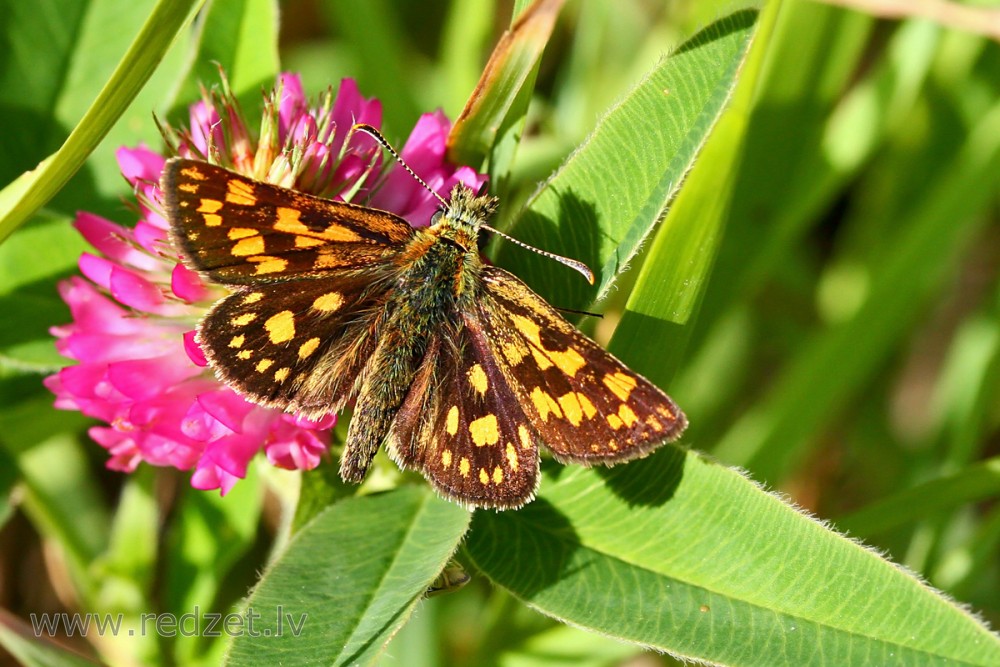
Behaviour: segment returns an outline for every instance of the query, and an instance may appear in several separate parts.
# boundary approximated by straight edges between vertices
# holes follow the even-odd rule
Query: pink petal
[[[60,382],[63,389],[73,395],[85,398],[108,397],[112,388],[106,381],[109,365],[97,363],[85,363],[62,369],[59,373]]]
[[[160,357],[151,359],[141,359],[121,361],[110,364],[108,368],[108,379],[114,387],[124,395],[134,400],[150,399],[162,395],[173,386],[188,378],[201,373],[200,369],[192,365],[178,363],[169,357]]]
[[[203,351],[196,339],[197,331],[189,331],[184,333],[183,338],[184,349],[189,359],[197,366],[202,368],[206,367],[208,363]]]
[[[104,258],[88,253],[83,253],[78,261],[78,265],[82,273],[89,279],[96,284],[110,291],[111,278],[111,274],[115,264]]]
[[[121,147],[116,152],[116,156],[121,172],[130,183],[134,185],[139,180],[158,182],[166,160],[163,156],[143,146],[133,148]]]
[[[190,115],[190,130],[192,141],[197,150],[203,155],[209,155],[209,144],[216,148],[225,146],[225,139],[222,127],[219,122],[220,118],[216,109],[202,101],[191,106]]]
[[[131,434],[120,432],[116,429],[104,427],[93,427],[88,430],[88,435],[111,454],[111,458],[107,461],[106,466],[111,469],[123,472],[133,472],[142,461],[142,456],[136,445],[135,441]]]
[[[74,323],[73,327],[82,331],[113,334],[132,334],[143,330],[146,325],[142,319],[130,317],[127,311],[99,292],[93,285],[78,277],[74,277],[59,284],[60,295],[70,308]]]
[[[275,466],[290,470],[310,470],[318,466],[327,450],[327,444],[313,432],[308,430],[298,430],[288,439],[272,443],[265,447],[265,452],[268,459]]]
[[[176,296],[189,303],[204,300],[209,296],[209,291],[197,273],[189,269],[182,264],[176,264],[171,274],[171,289]]]
[[[280,85],[281,97],[278,108],[279,126],[279,141],[284,142],[293,124],[297,122],[298,117],[307,111],[307,101],[302,86],[300,77],[296,74],[282,73],[280,77]]]
[[[81,361],[106,363],[129,359],[136,359],[160,356],[171,352],[175,344],[163,338],[155,339],[133,336],[117,336],[100,333],[86,333],[81,331],[68,336],[59,343],[60,354]]]
[[[162,218],[157,215],[146,215],[146,221],[139,221],[134,230],[135,239],[140,246],[151,254],[158,256],[162,254],[164,247],[168,246],[167,233],[166,234],[167,224]],[[154,222],[158,224],[151,224]]]
[[[162,265],[157,259],[138,250],[133,244],[131,231],[94,214],[79,211],[73,224],[89,243],[110,259],[144,270],[153,270],[158,268]]]
[[[246,417],[255,407],[251,404],[228,388],[217,391],[202,394],[198,396],[198,402],[205,410],[209,414],[235,433],[243,433],[243,422]]]
[[[343,78],[340,83],[332,112],[332,116],[336,131],[331,146],[335,151],[342,147],[348,132],[355,123],[366,123],[377,127],[381,125],[381,103],[375,99],[367,100],[361,95],[356,83],[352,78]],[[357,151],[362,153],[377,149],[377,143],[368,135],[361,133],[355,133],[352,137],[351,144]]]
[[[110,290],[115,299],[124,304],[141,311],[150,312],[159,312],[159,306],[164,302],[163,294],[158,286],[135,273],[118,266],[112,266],[110,281]]]

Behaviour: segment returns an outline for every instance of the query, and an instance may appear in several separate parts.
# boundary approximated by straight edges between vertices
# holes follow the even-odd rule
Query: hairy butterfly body
[[[560,462],[613,464],[637,458],[678,437],[687,423],[683,414],[667,395],[583,335],[514,275],[480,260],[477,235],[495,209],[496,200],[458,184],[429,227],[416,229],[389,212],[323,199],[252,180],[205,162],[175,158],[165,165],[162,187],[172,240],[188,266],[231,290],[199,323],[197,339],[218,378],[251,401],[317,419],[356,402],[339,471],[346,481],[361,482],[380,445],[403,468],[419,470],[441,494],[470,507],[517,508],[533,498],[539,479],[539,444],[545,445]]]

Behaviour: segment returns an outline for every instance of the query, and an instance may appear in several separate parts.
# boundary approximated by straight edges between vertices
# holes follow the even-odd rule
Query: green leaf
[[[696,35],[660,64],[602,119],[593,133],[556,174],[533,196],[511,232],[526,243],[545,249],[558,249],[560,253],[587,263],[597,274],[596,290],[587,287],[576,273],[553,267],[552,260],[504,244],[496,259],[520,276],[545,276],[545,284],[533,284],[549,301],[566,308],[584,308],[595,298],[603,299],[659,221],[708,136],[731,93],[753,31],[757,13],[748,9],[721,20]]]
[[[37,168],[21,176],[12,184],[0,191],[0,243],[6,238],[66,184],[127,108],[149,77],[199,0],[160,0],[110,78],[69,136],[56,152],[41,162]]]
[[[778,499],[733,470],[670,446],[644,461],[599,471],[552,466],[543,477],[541,498],[518,512],[476,513],[466,544],[469,557],[488,577],[537,609],[571,624],[689,658],[723,664],[785,666],[866,664],[945,665],[991,665],[1000,663],[1000,639],[972,615],[876,553],[837,534]]]
[[[219,68],[225,72],[231,88],[241,102],[243,109],[253,117],[260,114],[260,91],[273,85],[279,68],[278,43],[278,8],[276,0],[212,0],[198,19],[195,52],[190,56],[191,69],[177,98],[183,105],[200,98],[200,85],[210,87],[219,81]]]
[[[639,364],[648,378],[661,386],[670,386],[673,374],[684,360],[687,340],[692,333],[694,315],[706,288],[725,229],[748,122],[768,46],[781,6],[778,1],[767,6],[741,74],[732,102],[720,118],[656,235],[627,302],[625,311],[608,348],[627,363]]]
[[[452,503],[442,500],[423,487],[403,487],[387,493],[344,499],[320,514],[295,534],[286,550],[266,572],[248,602],[248,610],[260,615],[254,626],[256,637],[244,633],[233,642],[226,665],[284,664],[289,665],[369,664],[404,622],[453,553],[468,526],[469,512]],[[283,626],[281,634],[275,618],[280,613]]]
[[[542,53],[550,37],[564,0],[537,0],[516,17],[509,31],[505,32],[494,49],[478,83],[448,136],[448,157],[455,164],[481,165],[489,154],[496,156],[490,160],[491,174],[505,174],[519,139]]]

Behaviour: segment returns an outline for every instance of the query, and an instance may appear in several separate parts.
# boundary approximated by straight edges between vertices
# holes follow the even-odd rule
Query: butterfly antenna
[[[437,198],[444,206],[448,206],[448,202],[443,197],[430,187],[421,177],[417,175],[401,157],[398,153],[376,128],[368,124],[359,123],[352,126],[350,133],[357,131],[362,132],[370,136],[386,150],[401,166],[408,173],[422,186]]]
[[[434,190],[428,186],[426,182],[411,169],[392,146],[375,127],[368,124],[359,123],[352,126],[351,132],[360,131],[370,136],[378,143],[419,183],[436,197],[447,208],[450,204]],[[536,248],[499,231],[483,223],[480,228],[498,235],[517,245],[554,260],[579,272],[587,279],[590,284],[594,284],[594,276],[591,270],[584,263],[543,250]]]
[[[594,283],[594,275],[587,265],[582,262],[540,249],[523,242],[491,227],[483,223],[480,228],[495,234],[519,246],[554,260],[577,271],[583,275],[592,286]]]

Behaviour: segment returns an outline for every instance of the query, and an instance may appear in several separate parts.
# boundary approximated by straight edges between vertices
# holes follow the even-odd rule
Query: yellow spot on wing
[[[242,301],[243,305],[249,305],[255,303],[259,301],[263,298],[264,294],[261,292],[251,292],[244,297]]]
[[[507,443],[506,448],[506,457],[509,465],[512,470],[516,472],[519,467],[519,462],[516,450],[512,443]]]
[[[256,319],[257,315],[256,313],[245,313],[245,314],[235,317],[230,320],[230,324],[234,326],[244,326],[250,323]]]
[[[451,450],[442,450],[441,457],[441,462],[443,467],[446,468],[450,467],[452,460],[452,454]]]
[[[233,178],[227,182],[227,190],[226,201],[233,204],[245,206],[252,206],[256,205],[257,201],[253,191],[253,186],[247,182]]]
[[[617,372],[604,375],[603,382],[621,401],[627,401],[631,393],[635,388],[638,382],[636,378],[618,370]]]
[[[530,433],[528,429],[525,425],[522,424],[518,426],[518,434],[522,449],[531,449],[533,444],[532,442]]]
[[[316,238],[325,241],[354,242],[361,241],[362,237],[353,231],[339,224],[332,223],[325,229],[321,231],[310,228],[300,220],[301,211],[298,209],[279,206],[276,210],[277,218],[274,227],[275,231]]]
[[[343,304],[344,300],[342,295],[337,292],[330,292],[317,297],[312,304],[313,309],[325,312],[332,312],[338,310]]]
[[[585,394],[571,391],[559,397],[558,401],[568,421],[574,426],[580,426],[584,417],[590,419],[595,415],[597,411],[595,407]]]
[[[568,375],[573,376],[586,364],[585,360],[576,349],[571,347],[562,352],[554,351],[548,351],[550,357],[559,369]]]
[[[197,192],[199,188],[199,186],[193,184],[187,183],[177,185],[179,190],[189,193],[193,194]],[[187,202],[181,202],[181,206],[187,206]]]
[[[528,348],[520,341],[509,341],[501,344],[501,351],[508,363],[512,366],[518,365],[528,355]]]
[[[473,421],[469,425],[469,432],[476,446],[492,445],[499,441],[499,434],[497,418],[494,414],[489,414]]]
[[[462,477],[468,477],[470,469],[470,463],[468,457],[461,457],[459,464],[459,471]]]
[[[325,241],[311,237],[296,235],[295,237],[295,248],[307,248],[319,245],[323,245]]]
[[[606,420],[611,428],[614,430],[619,430],[624,424],[621,418],[616,414],[610,414],[606,416]]]
[[[556,418],[562,418],[563,414],[556,400],[547,392],[536,386],[531,392],[530,397],[540,417],[543,421],[547,422],[549,414],[554,414]]]
[[[290,372],[290,368],[284,367],[275,372],[274,377],[277,382],[282,382],[286,380]]]
[[[624,403],[619,406],[618,415],[626,427],[631,427],[638,419],[637,415]]]
[[[229,347],[234,348],[241,348],[245,341],[245,336],[241,334],[232,338],[229,343]]]
[[[203,214],[203,218],[206,226],[213,227],[220,226],[222,223],[222,216],[215,214]]]
[[[263,359],[257,363],[256,367],[256,371],[262,373],[266,371],[269,367],[273,365],[274,361],[271,359]]]
[[[195,210],[200,213],[216,213],[223,207],[223,203],[218,200],[201,198],[199,207]]]
[[[512,319],[515,326],[528,340],[532,346],[531,350],[536,362],[543,371],[553,364],[564,373],[572,377],[586,364],[585,358],[575,349],[569,346],[565,351],[551,350],[547,349],[542,343],[540,337],[541,328],[538,324],[529,318],[519,315],[514,315]]]
[[[503,472],[500,466],[496,466],[493,471],[493,476],[492,474],[493,481],[495,485],[500,485],[503,480]]]
[[[489,476],[486,471],[485,468],[481,468],[479,472],[479,478],[481,483],[485,485],[489,483]]]
[[[450,409],[446,417],[446,423],[445,428],[449,435],[456,435],[458,428],[458,422],[459,412],[457,406],[453,405]]]
[[[294,314],[289,309],[278,313],[272,316],[265,321],[264,326],[272,343],[277,344],[291,340],[295,335]]]
[[[299,359],[304,359],[311,355],[318,347],[320,343],[320,338],[315,337],[309,339],[299,347],[298,353]]]
[[[252,236],[240,240],[232,246],[231,253],[234,256],[243,257],[253,255],[259,255],[263,253],[265,249],[265,242],[263,237],[259,236]]]
[[[256,268],[255,275],[263,275],[273,273],[279,273],[284,271],[287,267],[288,261],[277,257],[262,255],[252,256],[247,258],[248,263],[249,262],[258,264]]]
[[[207,178],[194,164],[181,169],[180,173],[184,176],[193,180],[202,181],[206,180]]]
[[[470,383],[473,387],[480,395],[484,395],[488,389],[488,378],[481,365],[477,363],[472,366],[468,372],[468,378]]]
[[[235,227],[228,230],[227,235],[228,239],[233,240],[237,240],[259,235],[258,230],[250,228],[243,228]]]
[[[253,350],[242,350],[237,353],[237,357],[242,360],[249,360],[253,354]]]

